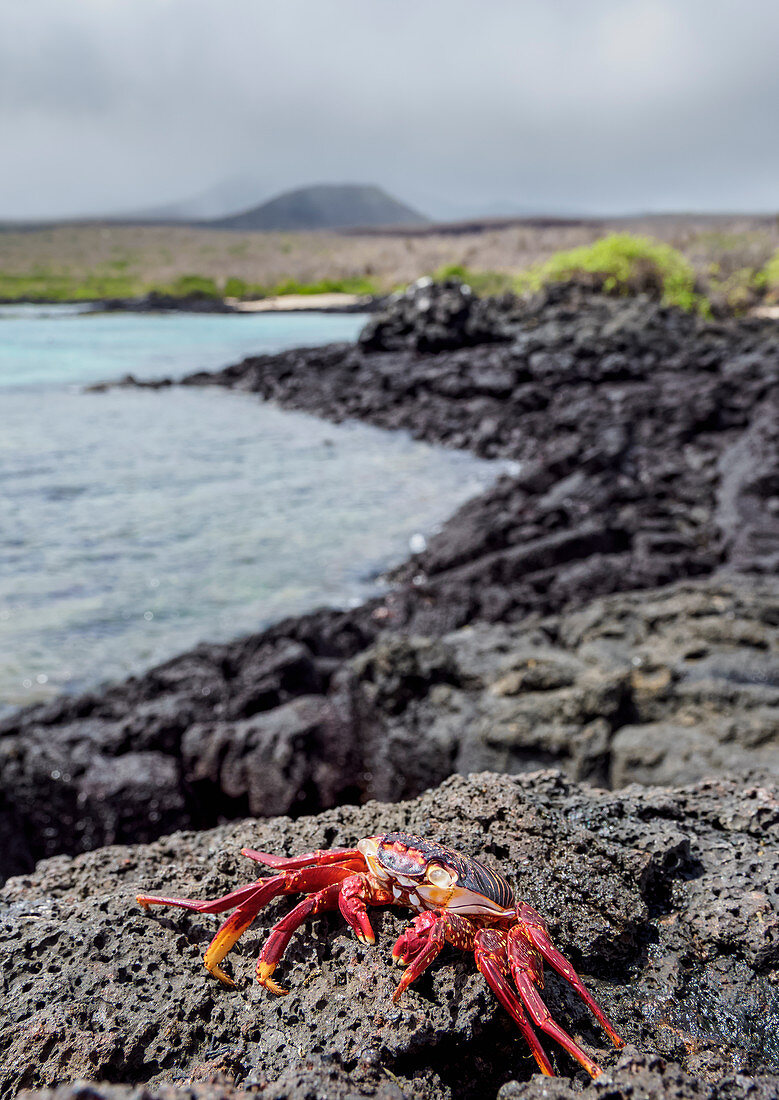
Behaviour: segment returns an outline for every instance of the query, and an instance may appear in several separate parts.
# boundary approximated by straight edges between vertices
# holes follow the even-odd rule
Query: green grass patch
[[[173,283],[167,286],[155,288],[163,293],[167,293],[177,297],[197,296],[217,299],[223,297],[220,290],[213,278],[193,274],[180,275]]]
[[[772,298],[779,297],[779,248],[769,260],[758,276],[759,282],[759,286],[767,292]]]
[[[277,284],[269,290],[269,294],[276,295],[311,295],[333,293],[340,293],[371,296],[379,293],[377,285],[373,280],[365,276],[349,276],[338,278],[326,278],[308,283],[301,282],[295,279],[287,279]]]
[[[94,300],[112,298],[135,297],[145,290],[137,280],[122,274],[100,271],[96,271],[85,276],[76,276],[66,271],[50,271],[40,268],[25,274],[12,274],[0,272],[0,300],[13,301],[65,302]]]
[[[482,271],[472,270],[461,264],[451,264],[442,266],[433,273],[432,278],[437,282],[443,282],[450,279],[455,279],[470,286],[475,293],[480,296],[493,296],[513,291],[515,287],[515,276],[504,272],[486,270]]]
[[[696,290],[695,272],[691,264],[680,252],[668,245],[650,238],[624,234],[612,234],[589,245],[558,253],[518,276],[514,286],[520,292],[537,290],[548,284],[572,280],[582,276],[593,277],[606,293],[625,294],[646,291],[658,294],[664,303],[706,315],[711,311],[707,299]]]

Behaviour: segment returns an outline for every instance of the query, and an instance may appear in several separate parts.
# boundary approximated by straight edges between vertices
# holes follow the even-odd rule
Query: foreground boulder
[[[362,836],[397,828],[441,839],[502,869],[522,897],[546,915],[558,946],[569,955],[630,1046],[624,1054],[613,1050],[575,994],[549,974],[545,996],[554,1013],[624,1090],[633,1075],[650,1096],[726,1096],[726,1080],[746,1090],[752,1074],[769,1075],[759,1088],[779,1089],[779,923],[776,884],[779,867],[779,785],[712,781],[677,790],[633,787],[618,794],[583,789],[552,771],[527,775],[454,777],[412,802],[335,809],[316,817],[235,823],[201,834],[177,834],[146,846],[118,847],[43,862],[33,875],[10,880],[1,893],[0,955],[6,988],[0,1014],[0,1084],[8,1093],[82,1078],[148,1086],[154,1096],[164,1083],[208,1082],[228,1091],[255,1088],[272,1097],[423,1096],[569,1097],[572,1076],[594,1097],[624,1094],[585,1083],[565,1054],[547,1044],[562,1081],[539,1078],[523,1041],[478,974],[471,956],[448,949],[396,1006],[390,1000],[399,972],[391,965],[390,948],[409,918],[403,910],[374,910],[377,947],[358,945],[337,915],[316,919],[295,935],[278,975],[290,988],[289,997],[274,998],[252,981],[255,958],[267,927],[291,905],[286,899],[272,905],[229,957],[238,988],[229,991],[208,976],[199,960],[218,919],[171,909],[142,913],[133,900],[139,889],[213,897],[255,877],[238,850],[248,844],[283,854],[351,844]],[[682,1067],[666,1071],[655,1055]]]

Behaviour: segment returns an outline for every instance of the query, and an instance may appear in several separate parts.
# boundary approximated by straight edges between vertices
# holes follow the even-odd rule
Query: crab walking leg
[[[147,895],[137,895],[136,899],[143,908],[148,910],[152,905],[160,905],[173,906],[204,913],[218,914],[240,905],[265,884],[273,880],[266,878],[260,878],[254,882],[231,892],[217,899],[202,901],[184,898]]]
[[[586,1069],[593,1078],[600,1076],[602,1070],[578,1045],[568,1033],[554,1021],[536,986],[543,988],[543,966],[540,954],[524,937],[521,926],[513,926],[507,934],[507,955],[511,973],[522,1000],[533,1023],[561,1046]]]
[[[323,911],[337,909],[339,894],[342,887],[339,881],[304,899],[293,909],[273,926],[259,956],[256,970],[258,982],[275,995],[285,995],[289,992],[272,980],[271,976],[288,945],[295,930],[302,924],[305,919]]]
[[[274,879],[257,879],[255,883],[250,881],[249,886],[241,887],[237,890],[231,890],[229,894],[224,894],[222,898],[216,898],[211,901],[196,901],[192,898],[162,898],[155,894],[137,894],[135,900],[146,909],[150,909],[152,905],[175,905],[177,909],[190,909],[198,913],[224,913],[248,900],[255,891],[260,889]]]
[[[247,848],[243,848],[240,853],[248,858],[267,866],[282,870],[296,870],[314,866],[326,866],[339,863],[350,866],[355,870],[365,871],[366,867],[365,859],[357,849],[347,849],[319,850],[293,857],[281,857]]]
[[[367,913],[366,904],[383,905],[389,904],[394,900],[390,892],[374,884],[365,875],[346,871],[347,876],[303,900],[274,926],[262,950],[257,966],[258,981],[274,993],[283,994],[287,992],[271,980],[271,976],[293,933],[306,918],[326,909],[340,908],[342,914],[361,942],[371,945],[376,941]]]
[[[555,1076],[551,1064],[532,1026],[527,1018],[521,1002],[509,984],[505,934],[491,929],[482,929],[476,933],[474,950],[477,967],[500,1002],[518,1025],[542,1073],[548,1076]]]
[[[286,871],[272,878],[264,879],[211,902],[198,902],[190,899],[159,897],[148,895],[139,895],[137,899],[145,908],[153,904],[170,905],[195,910],[199,912],[220,912],[236,904],[236,899],[241,903],[219,929],[210,944],[204,957],[204,964],[207,970],[225,984],[233,988],[235,983],[221,969],[219,965],[239,938],[250,926],[261,909],[277,895],[296,893],[315,893],[335,884],[339,884],[353,873],[346,867],[334,865],[327,867],[313,866],[297,871]]]
[[[615,1047],[619,1048],[624,1046],[624,1040],[618,1035],[600,1007],[586,988],[571,964],[552,944],[543,918],[528,905],[522,904],[519,911],[519,927],[526,937],[537,949],[549,965],[573,987],[605,1030]]]

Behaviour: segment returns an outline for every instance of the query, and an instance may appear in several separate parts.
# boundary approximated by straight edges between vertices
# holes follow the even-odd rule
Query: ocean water
[[[0,709],[117,679],[175,655],[202,640],[225,640],[320,605],[347,606],[379,592],[378,574],[419,546],[459,505],[491,483],[503,467],[356,423],[335,426],[303,414],[280,410],[249,395],[214,389],[83,391],[83,383],[131,372],[144,377],[222,366],[254,351],[353,338],[364,319],[355,316],[295,315],[244,316],[81,316],[59,309],[45,315],[28,309],[0,320]]]

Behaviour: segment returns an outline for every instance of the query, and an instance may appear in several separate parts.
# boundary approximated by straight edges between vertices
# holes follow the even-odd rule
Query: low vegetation
[[[777,249],[763,270],[762,274],[764,290],[771,301],[779,301],[779,249]]]
[[[137,281],[125,275],[99,271],[79,277],[65,271],[52,271],[45,269],[35,269],[28,273],[20,274],[0,272],[0,301],[20,301],[65,302],[131,297],[142,292]]]
[[[61,226],[24,231],[0,230],[0,300],[61,302],[113,298],[138,298],[152,291],[177,296],[231,297],[247,299],[286,294],[306,295],[339,292],[369,295],[387,293],[431,272],[436,279],[457,278],[470,284],[479,296],[532,290],[560,279],[580,279],[616,295],[645,290],[670,303],[703,313],[744,312],[763,300],[779,302],[779,219],[766,217],[715,218],[690,216],[605,222],[526,223],[454,233],[433,232],[360,236],[329,233],[239,233],[181,227]]]
[[[287,279],[273,285],[262,285],[248,282],[236,277],[231,277],[225,282],[224,291],[225,296],[246,299],[286,295],[309,295],[339,293],[372,296],[380,294],[382,290],[375,281],[364,276],[353,276],[340,278],[321,279],[311,282],[304,282],[294,279]]]
[[[57,303],[112,299],[137,298],[152,293],[182,298],[193,296],[218,299],[227,298],[252,299],[284,295],[313,295],[331,293],[343,293],[370,296],[377,295],[382,292],[376,282],[366,277],[346,277],[338,279],[321,279],[308,283],[290,278],[271,285],[252,284],[238,277],[229,277],[220,285],[213,279],[203,275],[185,274],[168,283],[145,283],[127,276],[99,271],[80,277],[65,271],[37,270],[23,275],[0,273],[0,301],[21,301]]]
[[[521,274],[515,282],[518,290],[535,290],[547,284],[588,276],[607,293],[629,294],[644,291],[657,294],[667,304],[705,313],[710,312],[710,305],[706,297],[696,291],[696,276],[692,265],[679,251],[667,244],[644,237],[624,233],[609,235],[587,246],[556,254],[544,263]]]
[[[772,301],[779,300],[779,248],[760,267],[760,259],[765,260],[765,239],[758,236],[715,234],[701,235],[700,244],[719,253],[719,259],[698,267],[678,249],[649,237],[622,233],[608,235],[590,244],[559,252],[519,273],[474,270],[458,263],[441,266],[432,276],[438,281],[454,278],[469,284],[478,295],[535,292],[548,285],[574,280],[596,286],[608,294],[626,295],[642,292],[652,294],[668,304],[709,317],[714,313],[742,313],[765,297]]]

